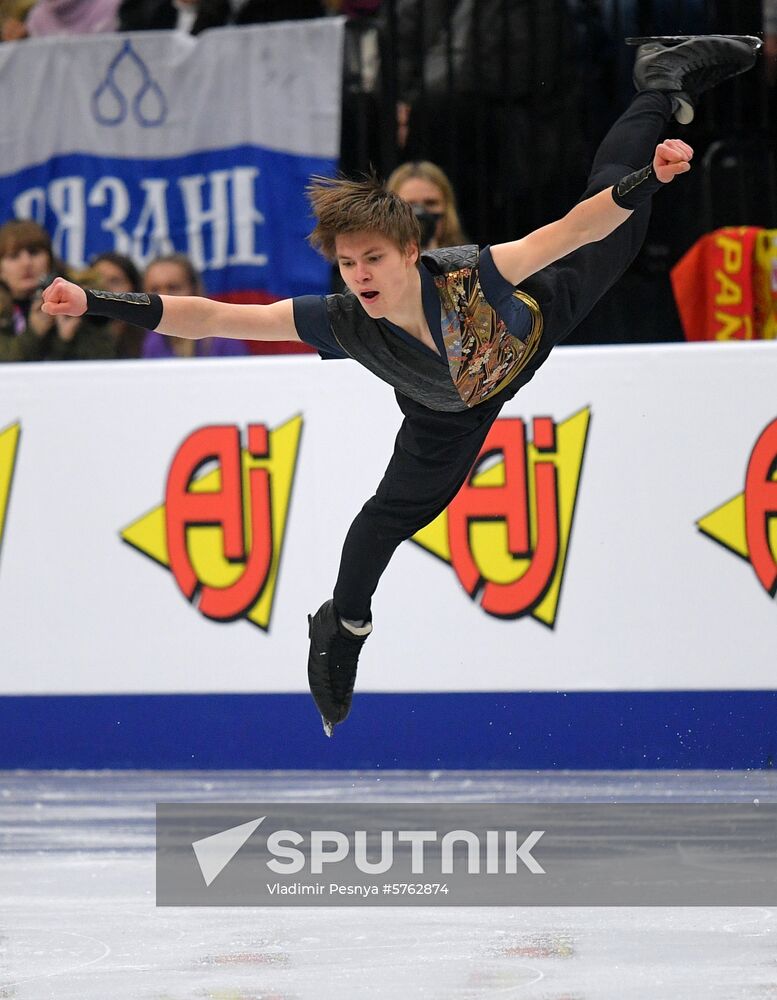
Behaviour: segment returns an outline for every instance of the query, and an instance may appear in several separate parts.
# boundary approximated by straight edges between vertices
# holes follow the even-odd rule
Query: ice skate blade
[[[763,41],[756,36],[742,35],[727,35],[717,34],[715,35],[681,35],[659,36],[627,37],[625,43],[631,46],[640,46],[647,43],[656,42],[670,47],[678,45],[691,40],[697,39],[720,38],[745,42],[750,45],[753,51],[758,51],[763,46]]]

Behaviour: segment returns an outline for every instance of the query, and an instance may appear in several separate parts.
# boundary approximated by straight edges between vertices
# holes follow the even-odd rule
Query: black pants
[[[451,413],[432,410],[396,392],[404,418],[395,443],[393,455],[375,495],[364,506],[352,524],[345,541],[333,600],[340,615],[349,619],[369,619],[371,600],[380,578],[398,545],[435,519],[455,497],[469,473],[502,406],[530,379],[554,346],[564,339],[631,264],[645,239],[650,213],[649,203],[644,205],[606,239],[586,246],[532,276],[519,286],[539,301],[544,321],[543,335],[537,351],[526,371],[493,399],[465,411]],[[625,175],[650,163],[671,113],[669,97],[656,91],[639,94],[606,136],[596,154],[584,199],[612,185]]]

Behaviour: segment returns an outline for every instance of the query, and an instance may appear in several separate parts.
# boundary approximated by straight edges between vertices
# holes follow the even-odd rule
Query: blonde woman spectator
[[[429,161],[406,162],[395,169],[386,182],[387,189],[412,205],[422,231],[422,249],[435,249],[443,247],[456,246],[466,243],[458,213],[455,194],[451,182],[441,168]]]

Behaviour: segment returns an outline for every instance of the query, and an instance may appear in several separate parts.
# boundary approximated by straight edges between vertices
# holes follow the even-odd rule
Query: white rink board
[[[382,477],[401,418],[390,389],[353,363],[295,357],[200,361],[98,363],[6,366],[0,370],[0,435],[18,421],[21,429],[0,550],[0,649],[2,694],[306,692],[307,615],[331,594],[347,525]],[[587,406],[591,414],[561,592],[552,629],[530,615],[508,620],[492,617],[467,595],[449,566],[411,542],[402,544],[381,583],[373,605],[375,629],[358,683],[361,692],[745,690],[774,689],[777,607],[748,562],[700,532],[695,522],[742,492],[750,455],[762,434],[777,418],[777,352],[772,344],[560,349],[505,408],[502,416],[526,419],[550,415],[558,424]],[[243,620],[216,622],[204,617],[180,592],[171,573],[121,540],[119,532],[163,501],[168,468],[180,444],[199,427],[224,424],[280,426],[299,414],[303,423],[269,631]],[[8,462],[0,471],[0,492],[9,480]]]

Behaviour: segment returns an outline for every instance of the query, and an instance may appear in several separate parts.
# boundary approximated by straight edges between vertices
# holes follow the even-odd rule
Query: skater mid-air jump
[[[328,736],[349,715],[360,650],[372,630],[371,598],[397,546],[435,519],[453,499],[467,477],[502,406],[531,379],[555,345],[562,342],[634,260],[645,238],[653,193],[689,169],[693,151],[682,139],[661,139],[670,119],[689,124],[701,93],[753,66],[761,42],[750,36],[677,36],[639,40],[633,78],[638,92],[627,111],[615,122],[597,151],[583,198],[566,216],[518,240],[489,247],[464,246],[419,253],[419,229],[411,207],[374,180],[314,179],[308,191],[317,223],[309,240],[329,260],[336,261],[348,291],[343,294],[298,297],[266,305],[235,305],[199,298],[89,292],[58,277],[43,294],[43,310],[49,314],[79,316],[88,311],[174,336],[198,339],[215,335],[243,339],[307,342],[325,357],[352,358],[393,386],[404,417],[385,476],[352,524],[345,541],[333,595],[309,620],[309,684]]]

